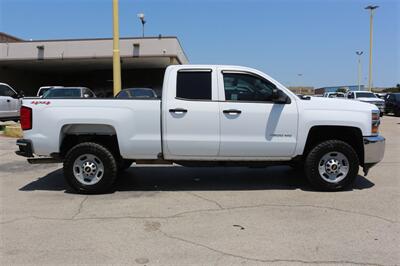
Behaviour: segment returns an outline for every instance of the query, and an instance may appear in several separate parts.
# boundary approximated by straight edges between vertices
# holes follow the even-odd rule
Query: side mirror
[[[274,103],[281,104],[289,104],[291,102],[289,97],[283,92],[280,90],[276,88],[274,88],[272,94],[272,100]]]
[[[24,91],[22,90],[20,90],[18,94],[18,98],[22,98],[25,97]]]
[[[89,94],[84,94],[83,97],[85,98],[89,98],[90,97]]]

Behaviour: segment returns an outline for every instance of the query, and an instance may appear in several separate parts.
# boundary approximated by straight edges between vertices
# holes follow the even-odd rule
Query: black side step
[[[31,164],[43,164],[58,163],[62,163],[63,161],[61,159],[51,158],[28,158],[27,161]]]

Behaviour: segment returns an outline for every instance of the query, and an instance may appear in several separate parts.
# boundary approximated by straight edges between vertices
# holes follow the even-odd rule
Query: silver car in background
[[[12,87],[5,83],[0,83],[0,121],[15,120],[13,121],[19,120],[20,112],[21,100],[19,100],[23,97],[22,93],[17,93]]]

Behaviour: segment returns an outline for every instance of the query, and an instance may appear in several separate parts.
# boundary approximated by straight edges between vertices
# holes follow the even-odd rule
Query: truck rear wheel
[[[77,193],[90,194],[105,193],[111,188],[114,183],[117,176],[117,170],[118,170],[116,161],[112,153],[105,147],[96,143],[87,142],[79,144],[72,148],[67,154],[64,163],[64,176],[67,182]]]
[[[340,190],[352,184],[355,180],[357,176],[359,168],[359,160],[356,152],[350,145],[345,142],[337,140],[329,140],[321,143],[314,147],[308,154],[305,161],[305,171],[308,179],[312,186],[319,190],[330,191],[335,191]]]

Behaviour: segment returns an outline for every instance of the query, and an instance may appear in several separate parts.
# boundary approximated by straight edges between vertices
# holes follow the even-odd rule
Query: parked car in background
[[[380,98],[381,99],[385,100],[385,99],[387,95],[387,93],[375,93],[376,97]]]
[[[327,92],[325,93],[324,93],[323,97],[334,98],[345,98],[345,94],[340,92]]]
[[[37,97],[42,97],[44,93],[45,93],[49,90],[53,88],[61,88],[64,86],[42,86],[42,88],[41,86],[37,92],[37,96],[36,94]]]
[[[395,116],[400,116],[400,93],[390,93],[392,94],[387,94],[385,101],[385,113],[394,113]]]
[[[96,98],[96,96],[93,91],[85,87],[63,87],[59,88],[53,88],[49,90],[45,93],[43,94],[42,98]]]
[[[384,116],[383,115],[385,112],[385,101],[377,97],[374,93],[367,91],[351,91],[347,93],[346,98],[348,99],[355,100],[372,104],[376,105],[379,109],[380,111],[380,116]]]
[[[20,112],[21,100],[19,99],[23,97],[23,93],[17,93],[12,87],[5,83],[0,83],[0,121],[15,120],[19,120]]]
[[[153,99],[157,98],[157,95],[153,89],[149,88],[130,88],[120,91],[116,96],[116,98],[137,98],[146,98]]]

